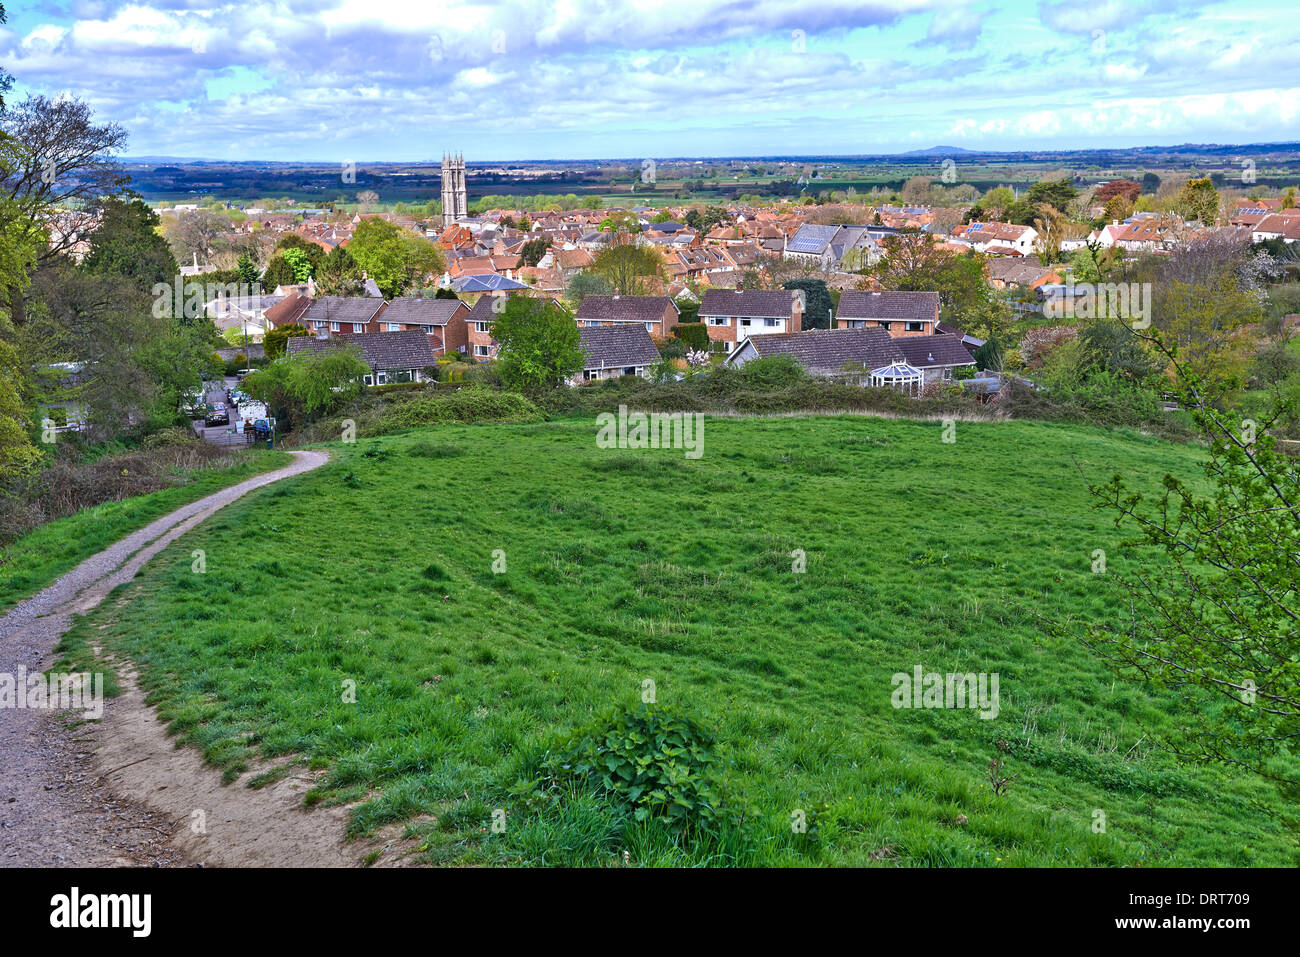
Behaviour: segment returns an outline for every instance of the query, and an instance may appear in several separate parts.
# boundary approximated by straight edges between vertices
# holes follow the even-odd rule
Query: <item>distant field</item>
[[[1135,435],[1035,423],[958,424],[956,444],[943,444],[940,424],[852,416],[707,420],[705,452],[598,450],[592,421],[437,428],[334,448],[336,462],[236,503],[167,550],[124,592],[130,603],[102,607],[76,628],[66,647],[83,660],[89,634],[137,664],[152,701],[178,734],[232,776],[264,757],[288,755],[327,773],[308,801],[355,802],[354,831],[402,821],[419,859],[434,863],[616,864],[683,863],[1012,866],[1296,865],[1296,846],[1253,802],[1277,803],[1274,791],[1242,776],[1180,768],[1150,746],[1173,704],[1119,684],[1078,645],[1045,639],[1032,614],[1102,616],[1117,613],[1089,562],[1098,547],[1123,568],[1118,531],[1090,505],[1084,482],[1120,472],[1150,490],[1167,470],[1194,476],[1198,452]],[[660,705],[691,716],[718,736],[726,806],[749,811],[749,838],[719,851],[675,845],[625,825],[612,807],[587,794],[540,812],[515,787],[536,771],[543,753],[611,707],[636,704],[650,678]],[[998,673],[1001,712],[991,721],[970,710],[895,710],[891,676],[914,669]],[[1001,739],[1015,780],[1003,797],[992,795],[987,769]],[[191,572],[190,549],[206,550],[207,575]],[[812,825],[800,836],[789,825],[796,810]],[[494,809],[506,811],[504,834],[490,829]],[[806,553],[806,573],[792,572],[793,551]],[[342,701],[348,680],[356,682],[356,704]]]

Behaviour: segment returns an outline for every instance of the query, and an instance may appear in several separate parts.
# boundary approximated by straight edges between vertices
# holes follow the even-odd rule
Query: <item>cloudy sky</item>
[[[131,132],[130,155],[325,161],[437,159],[444,150],[460,150],[471,160],[878,153],[950,144],[975,149],[1066,148],[1198,142],[1238,143],[1300,140],[1300,26],[1293,0],[998,0],[484,0],[249,0],[228,4],[202,0],[7,0],[8,23],[0,27],[0,64],[16,78],[15,92],[73,93]]]

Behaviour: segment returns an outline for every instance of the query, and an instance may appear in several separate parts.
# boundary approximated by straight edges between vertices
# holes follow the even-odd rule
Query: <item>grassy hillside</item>
[[[355,802],[354,831],[405,820],[412,847],[428,862],[608,863],[669,863],[953,865],[1294,865],[1297,849],[1254,803],[1276,801],[1272,790],[1243,777],[1178,768],[1150,744],[1173,705],[1118,684],[1077,645],[1046,640],[1032,615],[1112,615],[1116,608],[1090,562],[1104,548],[1112,572],[1125,562],[1108,517],[1091,509],[1084,482],[1118,472],[1151,489],[1166,471],[1195,474],[1196,450],[1098,430],[1027,423],[959,423],[955,444],[943,443],[940,424],[861,417],[708,419],[704,452],[598,450],[592,421],[445,427],[341,447],[330,466],[246,498],[167,551],[130,588],[134,601],[93,614],[67,643],[77,660],[90,633],[138,663],[153,701],[175,730],[233,776],[259,757],[291,754],[326,773],[309,801]],[[573,732],[639,700],[649,678],[660,706],[692,718],[718,738],[721,803],[744,822],[718,839],[674,843],[652,822],[630,822],[614,804],[589,790],[525,787]],[[990,721],[971,710],[895,710],[891,675],[923,670],[998,673],[1001,711]],[[1011,785],[1004,796],[993,795],[988,768],[1001,740]],[[207,575],[190,572],[193,547],[207,550]],[[494,809],[506,811],[504,834],[490,829]],[[793,550],[806,553],[806,573],[792,572]],[[796,835],[789,822],[798,811],[809,829]]]
[[[175,509],[261,473],[285,466],[293,459],[283,452],[253,449],[247,451],[239,464],[227,468],[197,469],[182,476],[185,483],[155,492],[94,506],[44,525],[0,551],[0,609],[8,608],[45,587],[90,556]]]

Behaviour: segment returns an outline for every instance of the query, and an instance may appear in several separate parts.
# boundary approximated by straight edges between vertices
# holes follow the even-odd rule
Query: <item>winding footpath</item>
[[[168,846],[170,823],[142,807],[114,796],[102,775],[96,776],[86,742],[88,730],[65,714],[44,710],[0,708],[0,866],[48,866],[163,865],[181,863],[180,854]],[[21,666],[31,675],[51,666],[55,647],[74,617],[95,608],[117,586],[128,581],[157,553],[220,509],[258,488],[321,467],[329,456],[318,451],[298,451],[291,465],[253,478],[195,501],[157,520],[89,558],[49,586],[0,618],[0,673],[16,675]]]

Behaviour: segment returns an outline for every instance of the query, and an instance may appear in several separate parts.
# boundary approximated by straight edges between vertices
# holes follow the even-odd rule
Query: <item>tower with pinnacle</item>
[[[458,219],[468,216],[467,190],[465,165],[462,154],[443,154],[441,171],[442,220],[444,229],[450,226]]]

